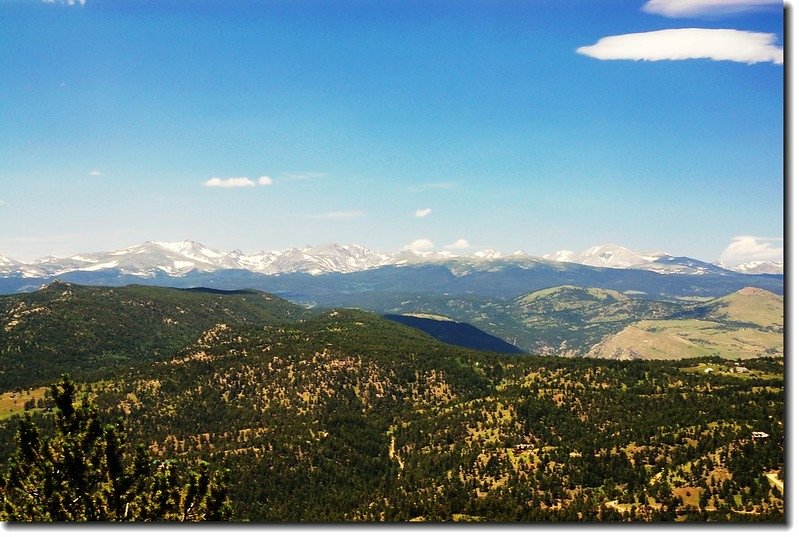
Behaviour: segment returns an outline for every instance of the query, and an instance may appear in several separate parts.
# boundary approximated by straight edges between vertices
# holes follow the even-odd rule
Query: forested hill
[[[100,378],[117,370],[139,367],[172,355],[218,323],[263,325],[289,322],[309,317],[307,310],[270,294],[258,291],[221,291],[201,288],[184,290],[135,285],[120,287],[90,287],[56,281],[35,292],[0,297],[0,390],[52,382],[65,372],[88,378]]]
[[[50,333],[54,339],[40,344],[34,324],[11,346],[40,349],[64,358],[56,370],[72,369],[89,380],[95,402],[108,421],[124,420],[130,445],[145,445],[155,461],[209,462],[213,469],[229,469],[233,519],[259,521],[383,521],[432,520],[497,521],[783,521],[784,423],[783,360],[779,357],[749,359],[745,366],[715,357],[653,362],[541,357],[481,352],[444,344],[420,331],[363,311],[339,309],[312,315],[266,294],[127,288],[114,298],[133,302],[124,317],[111,310],[64,309],[84,316],[78,335]],[[26,413],[45,431],[52,426],[52,400],[45,395],[45,382],[28,381],[22,389],[0,391],[0,461],[8,460],[19,416]],[[4,340],[27,323],[55,316],[57,300],[103,302],[92,294],[110,291],[63,286],[45,289],[34,298],[16,297],[17,318],[5,319]],[[112,327],[128,339],[133,358],[93,369],[76,357],[83,347],[94,353],[94,363],[104,363],[106,345],[123,357],[110,327],[101,332],[93,325]],[[190,321],[209,324],[177,350],[153,344],[159,354],[145,352],[147,340],[158,333],[164,342]],[[3,355],[2,381],[11,373],[29,372]],[[221,323],[215,314],[230,315],[236,307],[255,310]],[[66,339],[73,354],[57,353],[59,337]],[[163,319],[183,320],[177,326]]]

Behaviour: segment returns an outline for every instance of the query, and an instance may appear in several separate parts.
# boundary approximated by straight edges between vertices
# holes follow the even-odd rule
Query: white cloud
[[[434,247],[434,243],[428,239],[422,238],[413,241],[409,244],[403,247],[403,250],[426,251],[432,250]]]
[[[668,17],[687,17],[707,15],[719,15],[735,13],[753,10],[765,6],[782,5],[784,0],[650,0],[642,7],[643,11]]]
[[[0,206],[1,208],[4,204],[5,206],[5,202],[4,200],[0,200]]]
[[[211,178],[204,182],[203,185],[207,187],[228,188],[252,187],[257,185],[266,186],[272,184],[272,180],[267,176],[261,176],[256,182],[247,177],[237,177],[222,179],[217,177]]]
[[[783,63],[783,49],[776,45],[777,35],[768,33],[761,33],[727,29],[683,28],[612,36],[601,38],[596,44],[577,48],[578,53],[602,60],[644,60],[648,61],[671,60],[703,59],[735,61],[749,64],[763,62]]]
[[[49,4],[56,4],[56,3],[68,6],[73,6],[77,5],[84,6],[87,0],[43,0],[44,3]]]
[[[246,177],[237,177],[225,179],[214,177],[204,182],[203,185],[207,187],[230,188],[250,187],[255,186],[255,182]]]
[[[428,208],[423,208],[425,209],[417,209],[413,215],[417,218],[423,218],[428,216],[432,213],[432,209]]]
[[[93,170],[88,174],[91,176],[99,177],[104,175],[103,174],[101,171],[97,170]]]
[[[769,238],[750,236],[737,236],[732,239],[732,241],[723,252],[720,257],[720,261],[726,265],[732,266],[752,261],[779,261],[783,260],[783,238]]]
[[[365,212],[362,210],[354,210],[350,211],[335,211],[326,213],[311,215],[299,215],[300,218],[327,219],[337,219],[335,220],[351,219],[361,217],[365,215]]]
[[[470,245],[466,239],[461,238],[457,240],[453,243],[445,246],[446,249],[465,249],[470,248]]]

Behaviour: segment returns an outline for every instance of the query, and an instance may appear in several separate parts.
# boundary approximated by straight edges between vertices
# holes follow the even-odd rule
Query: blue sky
[[[719,11],[704,0],[348,1],[288,1],[0,0],[0,255],[21,259],[113,249],[149,240],[173,241],[189,238],[219,249],[259,250],[339,242],[392,251],[424,239],[436,249],[524,251],[535,255],[616,242],[639,251],[662,250],[707,260],[781,256],[783,229],[783,14],[780,5],[768,0],[739,0]],[[699,28],[695,35],[670,31]]]

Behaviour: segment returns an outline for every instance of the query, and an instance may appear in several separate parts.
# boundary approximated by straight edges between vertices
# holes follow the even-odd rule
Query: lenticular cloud
[[[601,38],[596,44],[577,48],[578,53],[601,60],[640,60],[649,61],[672,60],[707,59],[718,61],[732,61],[750,64],[762,62],[783,63],[783,49],[776,45],[777,38],[776,34],[751,32],[729,29],[714,29],[687,28],[618,35]]]

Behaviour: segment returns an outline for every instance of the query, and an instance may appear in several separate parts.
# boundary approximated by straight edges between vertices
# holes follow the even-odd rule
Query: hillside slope
[[[540,290],[520,296],[512,302],[511,315],[537,337],[533,347],[539,352],[572,356],[582,354],[608,334],[615,333],[631,323],[643,319],[665,318],[679,311],[684,306],[673,301],[645,299],[636,294],[624,294],[611,289],[589,288],[568,285]]]
[[[521,521],[701,520],[698,500],[713,502],[704,515],[713,520],[779,520],[785,515],[781,497],[767,485],[766,472],[777,477],[783,467],[784,403],[781,359],[751,360],[745,373],[733,372],[734,363],[721,360],[634,362],[573,358],[547,358],[479,352],[440,343],[422,332],[362,311],[335,309],[289,322],[236,324],[217,321],[176,352],[130,367],[110,369],[93,378],[92,393],[110,421],[124,415],[131,445],[145,445],[156,460],[186,462],[202,460],[229,470],[234,514],[236,520],[296,522],[438,520]],[[42,398],[43,386],[29,391],[0,393],[0,410],[6,402],[22,408],[0,421],[0,461],[6,460],[16,418],[31,398]],[[46,402],[28,413],[46,428],[51,417]],[[192,295],[210,308],[225,296],[201,291]],[[769,433],[769,442],[754,442],[752,430]],[[79,360],[69,364],[85,375]],[[749,502],[735,501],[744,492]]]
[[[206,330],[218,323],[262,325],[280,323],[305,318],[308,314],[306,310],[277,297],[258,291],[221,291],[209,289],[192,289],[182,290],[142,286],[112,287],[88,287],[66,283],[55,282],[35,292],[0,297],[0,389],[30,386],[52,381],[66,371],[79,376],[84,374],[96,376],[112,371],[139,366],[173,354],[197,338]]]
[[[418,329],[445,343],[472,349],[492,352],[509,353],[523,353],[524,351],[497,337],[482,331],[470,324],[444,319],[439,319],[413,314],[395,315],[387,314],[383,316],[389,320]]]
[[[782,355],[784,351],[784,302],[782,297],[763,289],[745,288],[734,293],[684,310],[670,319],[641,321],[633,323],[592,347],[587,356],[626,359],[667,359],[715,355],[730,359],[745,359],[767,355]]]
[[[784,325],[784,297],[763,289],[747,287],[733,293],[704,303],[688,311],[685,317],[701,318],[728,323],[738,323],[751,325],[771,330],[781,330]]]

